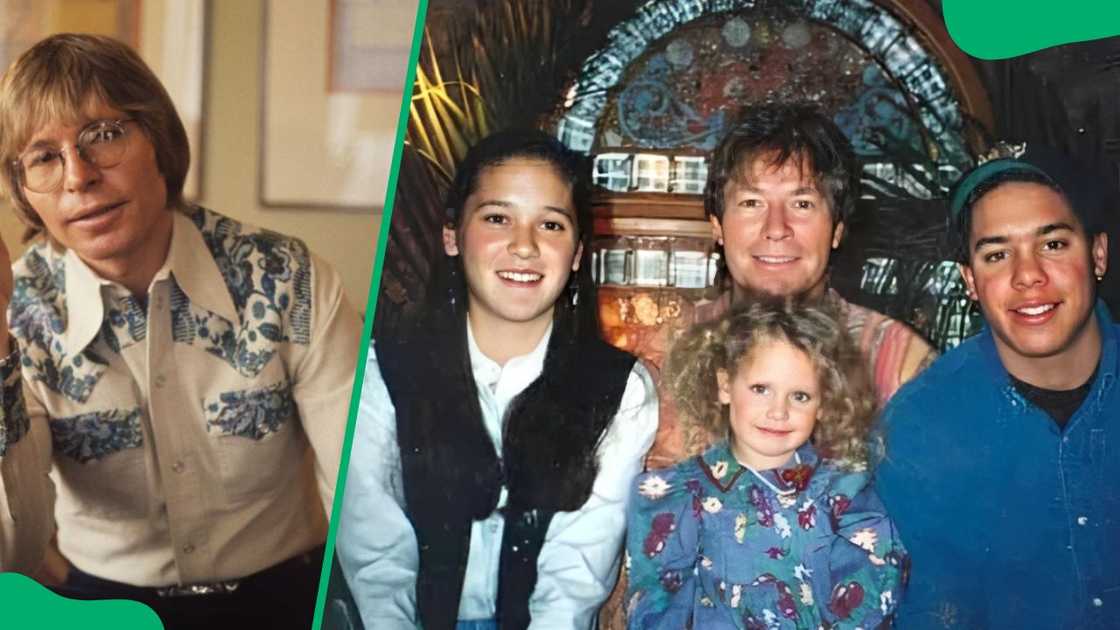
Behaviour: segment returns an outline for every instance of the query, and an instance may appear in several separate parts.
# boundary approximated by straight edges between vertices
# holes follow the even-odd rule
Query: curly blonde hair
[[[761,344],[772,341],[783,341],[805,353],[816,369],[821,389],[820,415],[810,439],[821,456],[847,468],[867,465],[870,455],[869,442],[876,414],[876,400],[874,387],[861,352],[847,332],[841,312],[826,304],[807,305],[790,297],[780,300],[758,300],[715,321],[694,326],[674,344],[665,369],[665,380],[681,412],[691,416],[711,433],[726,435],[730,430],[729,407],[719,402],[717,371],[724,368],[733,379],[738,370],[749,361],[753,350]]]

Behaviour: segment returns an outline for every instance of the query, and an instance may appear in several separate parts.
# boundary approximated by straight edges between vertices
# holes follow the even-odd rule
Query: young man
[[[0,82],[0,148],[5,192],[33,235],[45,236],[14,264],[14,277],[0,278],[0,299],[9,307],[0,327],[3,426],[0,445],[4,508],[0,514],[0,567],[33,572],[42,558],[56,522],[58,549],[71,566],[58,591],[71,597],[140,599],[154,608],[169,628],[203,627],[216,621],[266,627],[306,628],[310,623],[326,527],[325,512],[331,505],[360,333],[358,317],[343,295],[338,276],[297,240],[246,226],[208,210],[185,205],[180,195],[190,156],[183,127],[164,88],[136,54],[120,42],[97,36],[59,35],[40,42],[18,59]],[[44,476],[53,464],[52,485]]]
[[[826,300],[836,303],[845,314],[850,333],[865,355],[881,402],[936,357],[932,348],[907,325],[849,302],[827,287],[830,253],[840,245],[847,221],[858,197],[860,171],[849,142],[833,122],[810,106],[778,104],[749,108],[712,154],[704,202],[716,242],[722,247],[732,286],[718,301],[696,308],[696,320],[705,322],[719,317],[734,303],[750,299],[752,295],[793,296],[809,301]],[[662,421],[648,464],[651,468],[663,467],[704,450],[714,437],[678,420],[669,400],[663,400]],[[653,340],[665,352],[677,330],[667,331]]]
[[[1108,243],[1084,194],[1093,186],[1067,158],[1055,159],[1030,148],[1025,156],[988,161],[963,177],[950,198],[951,232],[958,242],[961,267],[970,297],[979,303],[988,326],[952,351],[900,391],[886,408],[886,460],[878,472],[878,488],[912,555],[913,571],[910,586],[897,620],[903,628],[1114,628],[1120,604],[1120,535],[1120,452],[1117,448],[1120,414],[1118,334],[1105,306],[1096,299],[1096,286],[1106,271]]]
[[[474,145],[458,168],[448,196],[449,222],[443,230],[445,256],[435,267],[429,297],[414,329],[378,343],[367,364],[338,536],[339,561],[367,629],[497,630],[560,628],[588,630],[618,574],[629,489],[657,427],[657,397],[648,372],[634,358],[599,339],[595,294],[588,269],[591,220],[587,162],[542,132],[511,130],[494,134]]]

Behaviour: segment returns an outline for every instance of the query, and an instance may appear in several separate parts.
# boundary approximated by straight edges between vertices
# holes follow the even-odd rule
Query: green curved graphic
[[[1075,42],[1104,38],[1120,34],[1120,3],[1115,0],[1065,0],[1061,2],[1050,0],[943,0],[943,13],[948,32],[962,51],[981,59],[1001,59],[1029,53],[1045,48]]]
[[[90,601],[73,600],[57,595],[26,576],[16,573],[0,573],[0,593],[3,601],[13,605],[5,606],[1,626],[15,630],[31,629],[38,630],[71,630],[76,627],[85,630],[163,630],[163,626],[157,615],[148,607],[137,602],[120,600]]]

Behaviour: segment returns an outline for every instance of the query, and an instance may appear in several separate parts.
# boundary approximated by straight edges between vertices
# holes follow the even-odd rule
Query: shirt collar
[[[185,293],[191,303],[216,314],[233,323],[240,323],[240,318],[224,278],[199,229],[184,212],[175,212],[175,221],[171,245],[165,267],[173,276],[180,289]]]
[[[102,297],[102,288],[112,284],[107,280],[101,278],[76,255],[73,250],[67,249],[64,254],[65,284],[64,289],[67,318],[67,327],[61,336],[65,351],[70,355],[77,355],[94,339],[101,327],[105,309]]]
[[[191,302],[232,322],[239,322],[239,317],[224,279],[199,230],[184,212],[173,211],[173,231],[168,255],[163,265],[154,276],[153,282],[172,276]],[[61,336],[65,351],[72,356],[80,353],[93,341],[101,328],[105,313],[104,290],[113,290],[114,283],[101,277],[87,265],[69,248],[64,254],[65,280],[65,298],[68,320],[66,329]]]
[[[1094,307],[1101,338],[1101,352],[1095,381],[1085,401],[1100,398],[1102,386],[1106,389],[1110,388],[1116,379],[1117,373],[1120,368],[1117,364],[1120,359],[1115,326],[1107,305],[1102,299],[1098,298]],[[994,333],[985,319],[978,337],[984,359],[991,374],[1005,384],[1008,392],[1014,391],[1010,376],[1000,358],[994,340]]]
[[[471,328],[468,314],[468,320],[466,324],[467,332],[468,350],[473,376],[477,383],[491,388],[495,387],[505,374],[515,374],[519,376],[517,384],[513,384],[516,391],[520,391],[539,376],[543,369],[544,360],[553,327],[551,322],[537,345],[527,354],[511,358],[503,366],[484,354],[479,348]]]

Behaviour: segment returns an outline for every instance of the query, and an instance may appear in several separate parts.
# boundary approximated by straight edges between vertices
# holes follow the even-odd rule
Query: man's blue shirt
[[[1102,347],[1100,362],[1090,393],[1062,431],[1046,413],[1026,400],[1013,385],[1000,360],[989,328],[958,346],[898,392],[885,411],[886,459],[878,470],[877,488],[912,556],[911,581],[896,621],[899,628],[1100,628],[1120,625],[1120,389],[1115,386],[1120,367],[1117,329],[1102,302],[1095,311],[1101,329]]]

